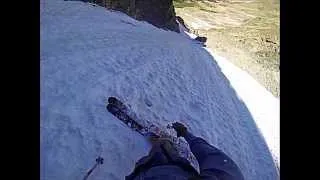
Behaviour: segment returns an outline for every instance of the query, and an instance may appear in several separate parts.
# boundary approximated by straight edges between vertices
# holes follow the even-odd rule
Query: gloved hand
[[[172,126],[175,130],[177,132],[177,136],[180,137],[180,136],[184,137],[185,136],[187,132],[187,129],[182,123],[176,122],[172,124]]]

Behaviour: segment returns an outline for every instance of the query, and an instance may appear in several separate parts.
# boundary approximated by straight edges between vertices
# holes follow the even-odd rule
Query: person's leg
[[[161,144],[163,152],[170,160],[174,160],[178,158],[179,156],[179,154],[176,148],[173,143],[169,140],[167,139],[163,139],[162,141],[161,139]]]
[[[150,141],[152,145],[152,147],[147,156],[145,156],[140,159],[136,162],[134,170],[128,177],[128,179],[132,179],[140,172],[145,171],[145,170],[157,165],[166,164],[168,163],[168,160],[161,147],[163,142],[163,140],[153,136],[148,138]]]
[[[152,145],[152,148],[148,155],[150,155],[154,154],[156,152],[161,152],[166,156],[170,156],[166,158],[174,159],[177,157],[179,157],[179,154],[176,148],[169,137],[165,136],[161,137],[154,133],[150,132],[147,135],[149,141]]]
[[[161,146],[161,140],[160,142],[158,137],[157,139],[154,139],[150,140],[150,141],[152,145],[152,147],[150,151],[149,152],[148,156],[151,156],[155,154],[156,153],[162,153]]]
[[[138,160],[136,164],[136,167],[140,166],[144,164],[156,164],[168,162],[166,157],[163,153],[163,151],[161,147],[162,144],[164,143],[165,139],[161,138],[155,134],[153,133],[149,133],[148,135],[147,133],[147,138],[152,145],[152,147],[147,156],[145,156]]]

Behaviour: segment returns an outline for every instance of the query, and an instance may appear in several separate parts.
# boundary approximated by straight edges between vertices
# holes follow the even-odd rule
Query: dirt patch
[[[188,1],[188,6],[176,8],[176,14],[182,17],[185,21],[187,25],[195,34],[208,37],[207,46],[216,53],[227,58],[234,64],[246,71],[276,96],[280,97],[279,78],[280,51],[279,32],[279,1],[267,0],[235,1],[236,0],[225,0],[221,1]]]

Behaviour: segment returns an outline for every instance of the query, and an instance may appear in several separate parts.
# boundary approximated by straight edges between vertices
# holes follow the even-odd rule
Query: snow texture
[[[263,92],[257,96],[253,93],[251,98],[245,98],[244,87],[237,94],[233,87],[239,87],[242,81],[231,83],[224,75],[213,56],[203,47],[191,40],[177,33],[159,29],[145,22],[139,22],[122,13],[109,11],[104,8],[90,5],[82,2],[55,0],[41,0],[41,16],[40,20],[41,28],[41,51],[40,55],[41,81],[41,98],[40,145],[41,151],[40,174],[42,180],[82,179],[87,171],[93,166],[97,157],[101,155],[104,159],[104,164],[98,167],[89,178],[93,180],[105,180],[122,179],[132,171],[137,160],[148,153],[150,145],[141,135],[133,131],[118,120],[105,109],[105,102],[109,96],[116,96],[129,104],[139,117],[163,126],[177,120],[187,125],[189,129],[194,135],[202,137],[225,152],[238,164],[246,179],[250,180],[263,179],[278,179],[278,174],[272,157],[267,145],[262,135],[265,131],[257,128],[257,124],[271,116],[271,111],[261,111],[256,114],[249,112],[255,109],[259,109],[253,103],[260,100],[265,101]],[[224,70],[228,77],[233,75],[229,68]],[[252,100],[247,106],[243,100]],[[269,102],[259,102],[260,106]]]

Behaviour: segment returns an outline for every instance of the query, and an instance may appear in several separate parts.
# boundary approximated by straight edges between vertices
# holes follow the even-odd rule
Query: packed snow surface
[[[41,154],[41,180],[82,179],[89,168],[93,166],[97,157],[102,156],[105,162],[93,172],[89,179],[96,180],[122,179],[132,171],[137,160],[148,153],[151,147],[144,137],[130,129],[109,113],[104,106],[109,96],[117,96],[132,107],[141,119],[146,119],[159,125],[164,125],[176,121],[186,124],[192,133],[205,139],[225,152],[238,164],[247,180],[267,179],[278,179],[278,173],[268,146],[278,140],[263,140],[270,135],[269,130],[275,121],[273,111],[255,107],[259,105],[267,107],[263,92],[258,95],[240,85],[244,82],[236,78],[237,74],[225,61],[219,59],[219,66],[211,53],[193,40],[177,33],[159,29],[145,22],[139,22],[122,13],[109,11],[104,8],[81,2],[56,0],[41,0],[41,51],[40,55],[41,81],[41,120],[40,126],[41,136],[40,140]],[[268,128],[261,127],[264,123]],[[247,96],[250,91],[251,99]],[[230,80],[225,77],[224,72]]]

